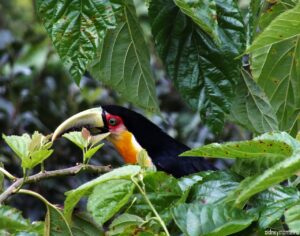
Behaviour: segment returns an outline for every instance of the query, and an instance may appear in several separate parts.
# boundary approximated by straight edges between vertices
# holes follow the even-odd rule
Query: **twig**
[[[14,176],[7,171],[2,167],[0,167],[0,172],[5,175],[5,176],[11,180],[15,180],[18,178]]]
[[[0,196],[0,204],[10,196],[16,192],[22,184],[26,184],[40,181],[46,179],[72,175],[77,175],[80,171],[84,171],[94,173],[105,173],[110,171],[112,167],[108,166],[100,166],[90,165],[80,164],[73,167],[57,170],[40,172],[40,173],[30,176],[26,177],[26,179],[22,178],[17,178],[15,182],[6,189]]]

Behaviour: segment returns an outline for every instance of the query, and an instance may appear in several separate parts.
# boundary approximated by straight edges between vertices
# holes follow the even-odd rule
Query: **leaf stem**
[[[134,178],[134,176],[131,176],[131,179],[135,185],[136,185],[140,192],[143,196],[145,200],[153,212],[156,218],[156,219],[160,224],[165,232],[167,236],[170,236],[170,234],[164,222],[158,213],[148,197],[146,193],[146,191],[141,177],[141,181],[143,186],[142,188]]]
[[[44,197],[36,192],[29,190],[24,189],[20,189],[18,192],[18,193],[25,194],[33,196],[37,198],[46,204],[50,204]]]
[[[17,180],[17,177],[16,177],[11,174],[6,170],[2,167],[0,167],[0,172],[4,174],[7,178],[10,178],[8,179],[15,181],[13,180]]]

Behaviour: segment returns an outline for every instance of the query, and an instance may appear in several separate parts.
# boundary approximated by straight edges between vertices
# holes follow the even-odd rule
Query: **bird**
[[[57,127],[52,136],[52,141],[72,130],[80,130],[83,128],[87,129],[91,135],[95,136],[108,133],[107,139],[111,142],[127,164],[136,164],[138,154],[142,149],[146,150],[153,164],[157,170],[165,172],[177,178],[181,177],[202,171],[212,170],[216,170],[215,166],[203,157],[180,156],[180,154],[190,149],[189,147],[171,137],[160,128],[142,115],[134,111],[118,105],[105,105],[105,106],[93,108],[80,112],[70,117]]]

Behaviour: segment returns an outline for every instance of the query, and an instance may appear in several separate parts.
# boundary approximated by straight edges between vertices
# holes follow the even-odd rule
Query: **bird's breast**
[[[117,134],[112,134],[109,138],[110,142],[114,145],[126,163],[135,164],[137,163],[137,157],[138,153],[142,150],[142,148],[136,140],[133,134],[130,132],[126,130],[121,132]]]

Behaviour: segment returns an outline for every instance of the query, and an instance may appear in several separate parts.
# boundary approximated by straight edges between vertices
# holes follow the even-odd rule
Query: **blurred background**
[[[50,134],[63,121],[70,116],[84,109],[106,104],[117,104],[134,109],[142,113],[168,133],[175,138],[192,147],[196,147],[208,143],[247,139],[252,134],[230,123],[226,123],[223,132],[219,134],[212,134],[207,127],[202,124],[196,112],[190,110],[181,99],[164,72],[163,67],[156,57],[152,54],[152,63],[153,71],[156,76],[157,92],[159,99],[161,111],[160,115],[150,114],[144,111],[137,109],[124,101],[120,100],[117,94],[86,74],[79,87],[74,83],[64,68],[35,12],[35,2],[31,0],[0,0],[0,132],[9,135],[20,135],[26,132],[31,134],[36,130],[44,134]],[[38,192],[55,204],[62,204],[64,199],[64,192],[76,187],[94,177],[93,175],[83,174],[79,176],[48,180],[27,187]],[[82,159],[80,150],[66,140],[60,139],[54,145],[55,152],[45,163],[46,170],[51,170],[73,166]],[[25,217],[29,217],[34,220],[42,219],[45,213],[43,204],[32,198],[14,196],[9,199],[9,203],[23,211]],[[91,164],[104,165],[110,164],[114,167],[122,165],[122,160],[110,144],[106,144],[91,160]],[[18,159],[0,137],[0,160],[11,173],[17,176],[22,176],[22,171]],[[141,0],[136,0],[137,10],[143,25],[146,35],[150,40],[151,35],[147,24],[146,9]],[[230,164],[220,161],[215,164],[221,168],[225,168]],[[149,47],[154,48],[151,44],[149,39]],[[39,168],[33,171],[38,172]]]

